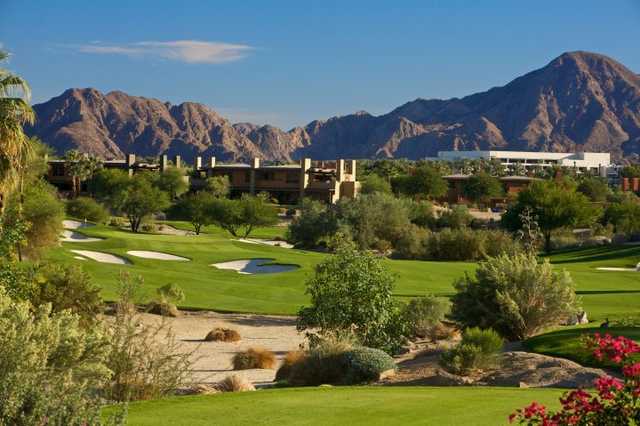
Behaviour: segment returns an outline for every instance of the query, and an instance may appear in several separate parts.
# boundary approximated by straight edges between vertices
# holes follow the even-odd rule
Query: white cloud
[[[82,53],[99,54],[112,54],[132,56],[149,56],[189,63],[207,63],[211,64],[231,62],[244,58],[253,48],[247,45],[193,40],[177,40],[175,41],[147,41],[124,44],[111,44],[95,43],[80,45],[69,45],[65,46]]]

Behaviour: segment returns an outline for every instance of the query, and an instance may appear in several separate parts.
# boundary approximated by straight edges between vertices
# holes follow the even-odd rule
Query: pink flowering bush
[[[633,341],[622,336],[614,337],[608,334],[602,336],[598,332],[587,340],[587,347],[598,360],[607,360],[622,366],[623,380],[607,376],[599,378],[593,383],[597,393],[593,393],[580,389],[574,390],[566,393],[559,399],[562,407],[558,412],[548,411],[545,406],[534,402],[528,406],[518,410],[509,416],[510,423],[516,421],[522,425],[562,426],[566,425],[593,426],[635,425],[640,424],[640,362],[634,362],[629,358],[632,354],[640,352],[640,346]]]

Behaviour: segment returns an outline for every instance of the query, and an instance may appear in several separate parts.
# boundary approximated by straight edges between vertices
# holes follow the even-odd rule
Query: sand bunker
[[[70,250],[74,253],[96,261],[101,263],[120,264],[131,264],[128,260],[122,257],[107,253],[94,251],[82,250]]]
[[[175,261],[189,261],[190,259],[179,256],[169,254],[160,252],[150,251],[140,251],[135,250],[131,251],[127,251],[127,254],[137,257],[148,259],[162,260]]]
[[[80,256],[74,256],[74,259],[85,261],[87,260],[87,258]]]
[[[274,259],[269,259],[264,258],[260,259],[253,259],[239,260],[214,264],[210,265],[219,269],[234,270],[242,274],[256,274],[275,273],[286,272],[298,269],[300,266],[294,265],[275,264],[271,263]]]
[[[61,235],[60,241],[65,242],[92,242],[101,241],[101,238],[92,238],[76,232],[68,230],[64,230]]]
[[[285,248],[289,249],[294,247],[293,245],[286,242],[287,241],[273,240],[246,238],[247,239],[237,239],[236,241],[253,244],[260,244],[273,246]]]
[[[63,225],[64,229],[68,229],[73,230],[81,228],[95,226],[94,224],[72,220],[63,220]]]
[[[605,271],[609,271],[628,272],[640,272],[640,269],[636,268],[631,268],[611,267],[598,267],[597,270]]]

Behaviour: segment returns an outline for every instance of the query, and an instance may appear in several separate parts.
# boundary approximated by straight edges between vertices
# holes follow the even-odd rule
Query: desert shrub
[[[183,352],[170,327],[164,322],[149,324],[143,323],[135,308],[136,295],[143,283],[141,278],[134,280],[126,273],[121,273],[119,285],[119,298],[117,303],[115,316],[109,324],[108,335],[112,347],[106,364],[113,374],[105,390],[105,395],[109,400],[122,401],[158,398],[169,394],[177,388],[186,384],[190,373],[192,352]]]
[[[357,347],[343,353],[343,356],[345,360],[346,370],[343,380],[345,384],[353,384],[368,383],[379,379],[380,374],[386,371],[396,369],[395,361],[387,354],[379,349],[363,347]]]
[[[237,342],[241,340],[241,336],[236,330],[225,328],[215,328],[207,334],[204,340],[207,341]]]
[[[432,341],[435,342],[440,340],[444,340],[452,338],[457,332],[456,328],[452,326],[439,322],[429,329],[427,337]]]
[[[234,374],[228,376],[224,379],[216,384],[216,389],[222,392],[234,392],[255,391],[255,388],[252,383],[248,381],[245,377]]]
[[[521,253],[513,256],[501,255],[480,263],[473,276],[467,275],[453,284],[457,291],[452,300],[452,317],[464,325],[470,327],[493,328],[506,338],[512,340],[522,340],[535,334],[543,328],[561,323],[577,310],[577,304],[574,284],[568,272],[555,272],[547,259],[540,264],[534,253]]]
[[[427,241],[428,259],[439,260],[479,260],[485,257],[484,233],[465,228],[459,229],[445,229],[441,231],[432,233]]]
[[[433,227],[436,221],[434,213],[433,205],[431,203],[424,201],[417,202],[409,201],[409,218],[412,223],[421,227],[429,228]]]
[[[37,278],[38,284],[31,298],[31,302],[35,306],[46,304],[51,304],[53,312],[60,312],[66,309],[78,315],[83,325],[95,323],[96,316],[102,310],[102,300],[100,294],[100,288],[91,282],[91,277],[78,266],[71,265],[67,266],[52,264],[47,264],[37,269]]]
[[[0,424],[24,426],[49,424],[54,425],[91,425],[100,423],[100,402],[97,391],[109,378],[109,371],[104,361],[109,350],[109,342],[102,327],[83,328],[79,324],[80,320],[78,316],[67,311],[52,313],[49,305],[34,307],[26,301],[12,301],[0,287],[0,378]]]
[[[67,215],[79,219],[101,224],[106,223],[109,218],[109,213],[105,207],[90,197],[79,197],[67,201],[66,206],[66,211]]]
[[[413,299],[404,307],[404,317],[407,322],[413,336],[426,337],[430,335],[431,329],[442,321],[449,310],[450,304],[447,299],[431,295]]]
[[[113,227],[117,227],[119,228],[125,226],[127,224],[124,218],[118,216],[114,216],[109,219],[108,225]]]
[[[501,349],[503,344],[501,337],[495,331],[490,329],[484,330],[476,327],[465,330],[461,341],[456,347],[444,352],[441,356],[440,362],[446,370],[456,374],[467,374],[474,371],[487,369],[496,365],[497,356]]]
[[[501,230],[489,230],[485,231],[476,231],[484,234],[484,255],[490,257],[494,257],[501,254],[514,255],[522,251],[522,244],[509,233]]]
[[[2,228],[21,229],[19,237],[15,242],[14,248],[18,249],[18,256],[36,259],[48,248],[58,244],[59,236],[62,231],[62,221],[64,217],[64,205],[59,199],[55,188],[43,181],[39,180],[29,184],[21,197],[17,194],[8,199],[6,209],[2,218]]]
[[[427,255],[427,244],[430,232],[428,230],[419,226],[412,224],[402,229],[395,246],[394,256],[406,259],[424,259]]]
[[[287,380],[290,376],[293,365],[299,362],[306,356],[304,351],[298,350],[288,352],[285,356],[282,363],[278,369],[276,373],[275,380],[280,381]]]
[[[388,180],[376,174],[371,174],[362,179],[361,185],[360,194],[369,194],[379,192],[388,194],[392,192],[391,185]]]
[[[176,317],[180,315],[180,313],[176,305],[178,303],[184,301],[185,297],[184,291],[177,285],[172,283],[170,283],[156,289],[157,299],[152,302],[149,307],[149,312],[159,315],[165,316]]]
[[[276,363],[276,359],[274,353],[264,348],[250,348],[244,352],[239,352],[235,354],[232,360],[234,370],[255,369],[273,369]]]
[[[357,251],[351,243],[343,242],[337,245],[335,254],[327,258],[316,266],[315,274],[306,284],[306,292],[311,298],[311,305],[299,310],[297,328],[301,331],[312,329],[318,336],[353,334],[366,346],[378,348],[390,352],[395,351],[406,339],[402,329],[398,327],[400,320],[400,311],[394,302],[392,294],[394,278],[382,261],[369,253]]]
[[[389,355],[378,349],[357,346],[353,347],[338,344],[325,342],[300,355],[296,355],[290,364],[284,364],[276,375],[282,380],[286,380],[288,384],[299,386],[314,386],[322,384],[337,384],[350,385],[368,383],[377,380],[381,373],[395,368],[395,363]]]
[[[467,227],[472,222],[473,218],[470,214],[467,207],[463,205],[455,205],[450,209],[442,212],[442,213],[436,222],[436,225],[441,228],[446,228],[459,229]]]

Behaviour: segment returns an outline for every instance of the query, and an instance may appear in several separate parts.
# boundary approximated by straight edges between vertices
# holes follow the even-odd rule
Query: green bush
[[[109,342],[102,327],[83,328],[79,324],[79,317],[67,311],[52,313],[49,305],[34,307],[26,301],[12,301],[0,287],[0,424],[21,426],[40,425],[92,425],[100,423],[100,401],[98,391],[108,380],[110,373],[104,361],[109,351]]]
[[[399,258],[408,259],[425,259],[427,256],[427,244],[429,239],[430,233],[427,229],[421,227],[413,224],[411,224],[401,230],[395,246],[394,256]]]
[[[467,207],[463,205],[455,205],[449,210],[444,211],[436,221],[436,225],[441,228],[447,228],[458,229],[467,227],[471,223],[473,219],[469,212]]]
[[[351,333],[364,345],[381,349],[392,353],[402,345],[406,338],[400,322],[400,311],[394,301],[392,293],[395,278],[380,259],[367,252],[362,252],[355,249],[352,243],[347,242],[337,246],[335,253],[316,266],[315,273],[306,284],[306,294],[310,295],[311,304],[299,310],[297,327],[299,331],[311,329],[321,337]]]
[[[81,220],[85,220],[100,224],[106,223],[109,219],[109,213],[105,207],[90,197],[80,197],[67,201],[66,208],[67,215]]]
[[[426,258],[436,260],[477,260],[485,258],[484,240],[485,234],[479,231],[475,231],[465,228],[460,229],[445,229],[441,231],[430,234],[427,244],[428,254]]]
[[[345,375],[343,379],[344,384],[358,384],[367,383],[378,380],[381,373],[390,370],[394,370],[396,366],[393,359],[387,354],[379,349],[363,347],[357,347],[353,349],[345,352],[341,355],[344,357],[346,368]]]
[[[455,347],[442,353],[440,361],[444,368],[450,372],[457,374],[467,374],[474,371],[487,369],[496,365],[497,356],[502,348],[503,342],[499,335],[493,330],[489,329],[483,330],[479,328],[471,328],[464,331],[461,342]]]
[[[450,309],[450,304],[447,298],[441,298],[431,295],[413,299],[404,307],[404,317],[413,336],[422,337],[426,337],[430,335],[432,328],[441,322]]]
[[[100,295],[100,288],[91,282],[91,277],[78,266],[71,265],[67,266],[52,264],[47,264],[38,269],[38,285],[31,299],[32,305],[37,306],[49,303],[52,307],[53,312],[60,312],[64,310],[68,310],[79,316],[83,325],[93,324],[96,320],[96,315],[102,311],[102,299]]]
[[[277,373],[277,377],[286,380],[288,384],[298,386],[315,386],[323,384],[352,385],[369,383],[378,379],[381,373],[397,368],[391,356],[380,350],[366,347],[350,347],[322,344],[297,357],[292,361],[284,365]]]
[[[574,284],[568,272],[555,272],[547,259],[540,264],[534,253],[522,253],[513,256],[501,255],[480,263],[473,276],[467,275],[453,284],[457,292],[452,299],[452,317],[467,327],[493,328],[506,338],[512,340],[526,339],[547,327],[561,323],[577,311],[577,304]]]

